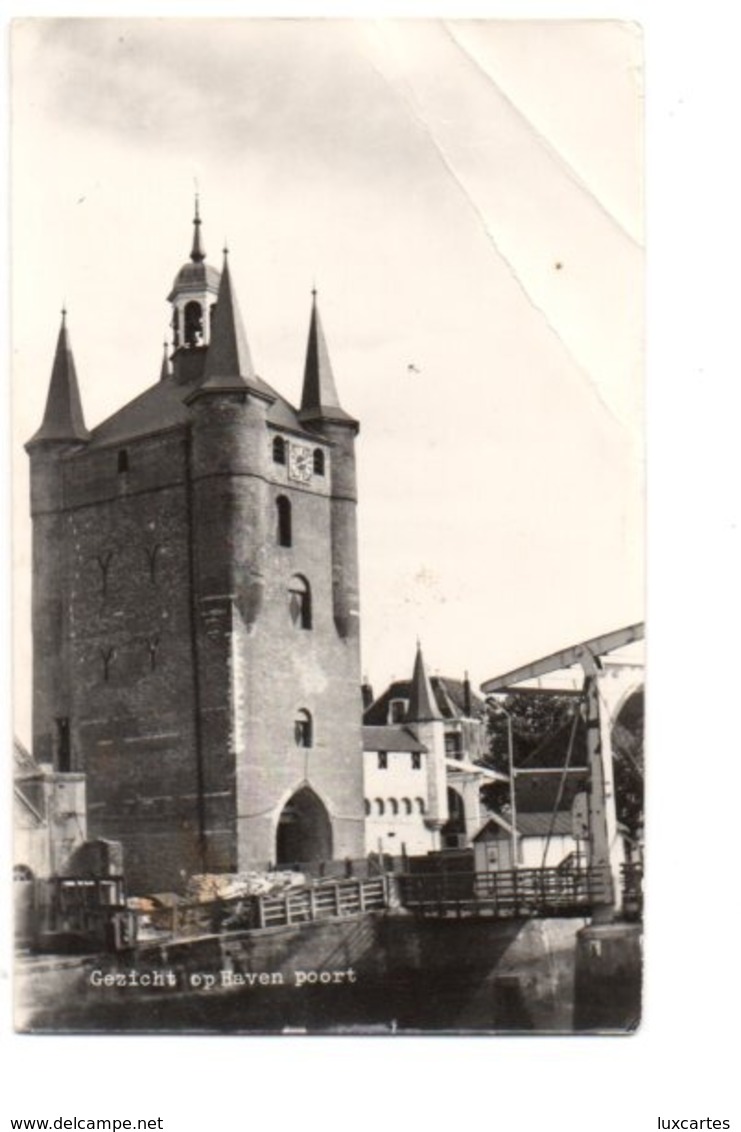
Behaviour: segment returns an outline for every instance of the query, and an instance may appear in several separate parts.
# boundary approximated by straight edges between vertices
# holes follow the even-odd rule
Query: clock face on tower
[[[289,448],[288,473],[289,478],[299,482],[306,483],[310,481],[312,473],[313,462],[312,449],[298,444],[291,444]]]

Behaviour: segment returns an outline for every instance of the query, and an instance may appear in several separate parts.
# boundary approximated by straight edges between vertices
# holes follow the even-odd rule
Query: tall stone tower
[[[297,411],[255,372],[231,282],[226,252],[221,273],[206,263],[197,208],[191,256],[176,276],[170,295],[174,349],[156,383],[90,432],[85,426],[67,326],[62,321],[43,423],[29,443],[33,529],[34,752],[39,759],[87,775],[89,835],[122,841],[130,891],[141,892],[176,886],[190,873],[297,863],[364,854],[355,460],[356,421],[341,408],[314,294],[301,405]]]

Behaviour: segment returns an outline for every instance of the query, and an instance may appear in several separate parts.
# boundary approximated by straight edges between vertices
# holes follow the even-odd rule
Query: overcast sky
[[[643,618],[641,42],[635,26],[608,22],[156,20],[21,20],[13,34],[13,221],[15,528],[19,732],[28,738],[29,558],[27,459],[21,448],[43,414],[62,302],[66,303],[87,425],[92,427],[157,379],[170,312],[165,298],[190,246],[194,185],[198,181],[207,259],[218,267],[224,240],[257,371],[290,399],[298,399],[314,281],[343,406],[362,421],[358,446],[363,668],[377,688],[410,672],[417,636],[432,669],[481,681],[554,649]]]

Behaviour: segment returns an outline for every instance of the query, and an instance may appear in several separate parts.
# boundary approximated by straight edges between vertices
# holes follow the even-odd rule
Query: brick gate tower
[[[341,409],[314,292],[301,405],[297,410],[255,373],[224,254],[221,273],[204,261],[197,208],[191,256],[176,276],[171,292],[173,349],[156,383],[90,432],[85,425],[68,331],[63,316],[42,425],[26,446],[30,457],[33,539],[34,753],[42,761],[87,775],[88,835],[122,841],[129,889],[138,893],[176,886],[190,873],[364,855],[355,458],[356,421]]]

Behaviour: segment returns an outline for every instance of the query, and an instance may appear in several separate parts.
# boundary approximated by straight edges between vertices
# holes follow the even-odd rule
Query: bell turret
[[[205,252],[202,244],[198,197],[196,196],[193,240],[189,261],[182,266],[176,275],[168,300],[172,304],[173,362],[175,378],[186,383],[202,376],[206,348],[210,342],[212,316],[218,294],[220,279],[220,272],[205,262]]]

